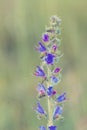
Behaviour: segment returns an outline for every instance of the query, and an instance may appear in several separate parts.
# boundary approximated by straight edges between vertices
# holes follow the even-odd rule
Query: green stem
[[[48,96],[47,98],[49,99],[47,99],[48,103],[48,124],[46,125],[50,126],[53,125],[52,112],[53,114],[52,109],[53,111],[52,106],[52,98]],[[47,89],[50,85],[49,79],[50,75],[50,70],[47,66],[48,79],[47,85]]]
[[[48,116],[49,114],[48,122],[48,126],[49,126],[53,125],[52,114],[52,106],[51,99],[52,98],[48,97]]]

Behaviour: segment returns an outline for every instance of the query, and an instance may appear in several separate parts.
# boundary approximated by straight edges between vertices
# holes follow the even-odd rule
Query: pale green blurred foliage
[[[42,121],[38,121],[35,114],[32,109],[32,107],[35,103],[36,99],[36,85],[38,81],[33,75],[33,73],[36,64],[38,66],[39,60],[38,52],[37,54],[34,49],[35,44],[39,41],[44,30],[45,25],[48,25],[49,19],[51,15],[56,15],[62,17],[62,42],[61,49],[64,54],[59,65],[63,68],[63,72],[62,81],[58,87],[59,92],[64,90],[67,91],[68,101],[65,106],[64,116],[65,118],[63,122],[58,122],[59,130],[87,130],[87,89],[87,0],[0,0],[0,130],[37,130],[39,125],[46,123],[43,119]]]

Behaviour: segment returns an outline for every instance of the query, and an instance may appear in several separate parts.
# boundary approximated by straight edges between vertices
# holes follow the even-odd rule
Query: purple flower
[[[56,51],[58,47],[55,43],[52,47],[52,52],[56,52]]]
[[[54,84],[57,84],[59,80],[56,76],[52,76],[51,78],[51,82]]]
[[[46,115],[46,113],[43,108],[38,101],[37,105],[36,109],[35,109],[37,113],[41,114],[42,115]]]
[[[45,52],[46,51],[46,47],[40,42],[38,43],[39,45],[40,46],[35,48],[40,52]]]
[[[57,128],[57,126],[49,126],[49,128],[48,126],[49,130],[56,130]]]
[[[65,92],[59,96],[58,97],[56,100],[57,102],[61,102],[66,100],[66,93]]]
[[[40,98],[46,95],[46,89],[43,84],[38,84],[37,90],[39,94],[39,98]]]
[[[53,87],[49,87],[47,90],[48,97],[49,96],[51,96],[53,92]]]
[[[51,86],[47,89],[47,92],[48,96],[52,96],[56,94],[56,91],[52,89],[54,88]]]
[[[45,58],[46,63],[49,64],[53,64],[54,62],[54,60],[55,56],[53,54],[49,53],[48,53]]]
[[[49,36],[46,32],[44,35],[43,33],[42,40],[45,42],[49,42]]]
[[[45,73],[43,69],[41,69],[38,65],[34,74],[35,76],[44,77],[45,77]]]
[[[54,95],[57,93],[54,89],[53,94]]]
[[[47,129],[43,126],[41,126],[40,125],[39,130],[45,130]]]
[[[54,111],[53,118],[54,120],[58,118],[62,113],[63,112],[63,108],[60,106],[56,106],[56,107]]]
[[[56,68],[54,71],[54,73],[56,73],[60,72],[60,68]]]

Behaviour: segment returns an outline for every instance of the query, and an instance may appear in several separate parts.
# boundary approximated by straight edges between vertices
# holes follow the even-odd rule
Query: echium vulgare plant
[[[44,34],[43,32],[40,42],[38,42],[38,44],[35,48],[40,54],[40,56],[41,62],[39,66],[37,66],[35,71],[34,74],[36,76],[39,78],[40,78],[40,80],[38,84],[36,89],[38,93],[38,97],[36,105],[37,106],[33,109],[36,111],[37,115],[37,116],[40,119],[45,117],[47,121],[47,126],[43,126],[43,124],[42,123],[40,127],[39,125],[39,130],[57,130],[57,126],[54,125],[55,121],[63,118],[62,115],[63,111],[64,103],[66,100],[66,92],[64,92],[60,94],[58,92],[58,95],[56,89],[55,91],[55,87],[61,80],[61,73],[62,69],[58,66],[58,63],[62,55],[59,49],[60,43],[61,41],[59,37],[60,37],[61,31],[60,27],[61,23],[61,19],[60,18],[56,16],[52,16],[50,19],[50,24],[48,28],[47,26]],[[41,102],[42,98],[44,98],[45,96],[45,99],[44,99],[47,105],[47,113],[45,110],[42,106],[40,102]]]

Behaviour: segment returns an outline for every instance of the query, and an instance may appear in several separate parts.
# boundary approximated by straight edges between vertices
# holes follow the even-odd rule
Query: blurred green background
[[[42,121],[37,120],[36,116],[32,109],[32,108],[36,101],[36,85],[38,82],[37,78],[32,75],[36,65],[39,63],[39,56],[37,52],[35,52],[34,47],[40,39],[41,36],[44,31],[45,25],[48,25],[50,16],[55,15],[60,16],[62,20],[62,42],[61,49],[64,55],[60,62],[61,67],[63,67],[62,81],[59,85],[58,91],[67,91],[69,101],[65,104],[64,117],[65,117],[63,122],[60,121],[56,123],[59,127],[58,130],[87,130],[87,0],[0,0],[0,130],[37,130],[39,125],[46,124],[46,121],[42,120]]]

